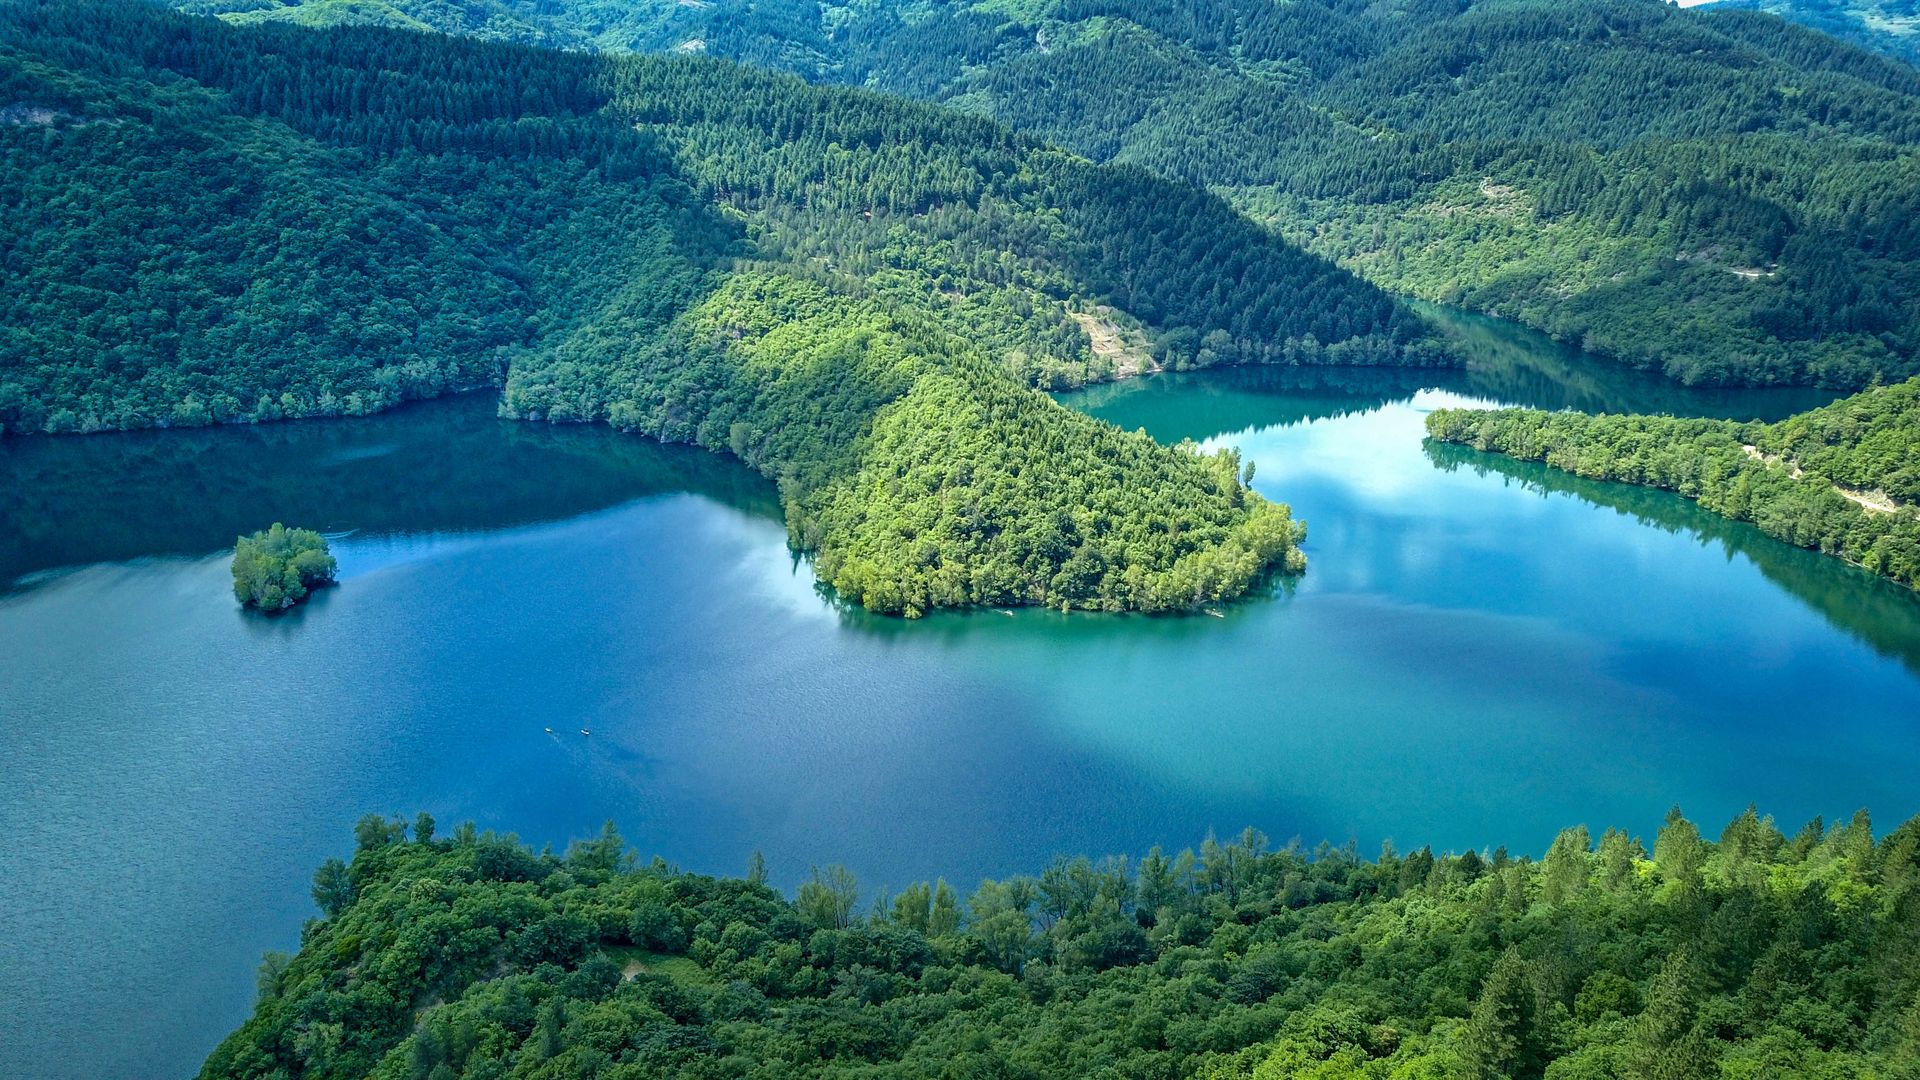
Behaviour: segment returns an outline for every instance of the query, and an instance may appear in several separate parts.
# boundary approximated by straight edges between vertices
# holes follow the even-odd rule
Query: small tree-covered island
[[[844,868],[816,869],[791,900],[768,886],[758,857],[744,879],[715,878],[637,862],[613,828],[557,857],[467,825],[442,838],[431,821],[362,820],[352,863],[330,860],[314,878],[322,918],[308,923],[297,956],[271,955],[261,969],[257,1012],[205,1062],[202,1080],[376,1080],[880,1077],[1201,1077],[1213,1080],[1707,1080],[1711,1078],[1899,1078],[1920,1075],[1920,818],[1876,839],[1865,811],[1834,828],[1815,820],[1790,837],[1748,810],[1710,843],[1676,808],[1649,848],[1622,831],[1564,830],[1538,862],[1499,850],[1358,857],[1351,848],[1271,848],[1257,831],[1170,856],[1155,848],[1139,860],[1061,858],[1038,875],[983,881],[965,900],[944,880],[871,896]]]
[[[312,589],[332,583],[338,566],[324,537],[316,531],[273,524],[270,528],[238,539],[232,563],[233,586],[236,598],[246,607],[272,612],[287,610],[306,599]]]

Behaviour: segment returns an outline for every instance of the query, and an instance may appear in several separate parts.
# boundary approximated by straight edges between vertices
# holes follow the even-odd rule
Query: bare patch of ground
[[[28,102],[19,102],[0,107],[0,125],[17,126],[50,126],[63,118],[64,114],[52,108]]]
[[[1831,487],[1839,494],[1870,512],[1879,513],[1895,513],[1902,507],[1882,490],[1864,491],[1829,482]],[[1805,473],[1798,466],[1786,462],[1778,456],[1766,454],[1754,446],[1743,444],[1742,449],[1750,458],[1769,465],[1780,465],[1787,468],[1790,476],[1796,479],[1804,479]]]
[[[1733,265],[1725,261],[1726,251],[1724,245],[1711,245],[1696,251],[1676,253],[1674,261],[1708,265],[1747,280],[1760,280],[1775,277],[1779,272],[1778,266],[1749,266]]]
[[[1088,335],[1094,355],[1109,362],[1117,379],[1159,370],[1159,365],[1153,360],[1149,344],[1144,335],[1121,325],[1114,317],[1118,313],[1110,307],[1100,306],[1088,311],[1069,311],[1070,315]]]
[[[1489,177],[1480,180],[1477,200],[1469,193],[1457,193],[1436,198],[1420,208],[1426,212],[1443,218],[1464,214],[1503,218],[1514,218],[1531,209],[1531,201],[1524,190],[1513,185],[1497,183]]]

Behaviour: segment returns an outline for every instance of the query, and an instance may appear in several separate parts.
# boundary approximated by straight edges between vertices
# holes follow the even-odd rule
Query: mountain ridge
[[[1920,372],[1920,242],[1907,225],[1920,211],[1920,71],[1765,15],[1735,10],[1677,10],[1651,0],[1364,4],[1354,0],[1047,0],[1026,5],[924,1],[824,8],[798,2],[622,4],[580,0],[541,7],[507,2],[433,8],[475,15],[441,23],[484,35],[536,34],[584,49],[699,52],[934,101],[1001,119],[1098,160],[1133,162],[1167,177],[1213,189],[1281,235],[1394,291],[1512,317],[1597,353],[1691,383],[1814,383],[1854,389]],[[190,0],[192,8],[239,19],[351,17],[325,0],[275,7]]]

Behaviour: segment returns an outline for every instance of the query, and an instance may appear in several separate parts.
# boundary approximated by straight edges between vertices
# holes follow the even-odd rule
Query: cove
[[[1776,417],[1825,399],[1816,393],[1686,391],[1469,321],[1455,326],[1468,368],[1417,373],[1266,369],[1154,376],[1064,396],[1069,404],[1158,437],[1242,446],[1258,486],[1309,522],[1309,573],[1210,619],[962,611],[911,622],[871,617],[826,598],[788,548],[772,486],[730,459],[592,429],[498,421],[487,395],[427,403],[364,420],[0,443],[0,962],[17,1036],[0,1045],[0,1076],[183,1076],[249,1009],[259,952],[296,945],[313,866],[345,851],[360,813],[426,811],[560,845],[613,817],[638,849],[696,870],[739,873],[756,847],[785,887],[816,863],[845,862],[870,890],[945,874],[965,892],[980,876],[1037,870],[1055,852],[1139,853],[1253,825],[1277,839],[1542,850],[1561,826],[1617,824],[1648,835],[1675,802],[1711,831],[1751,802],[1789,826],[1870,806],[1883,827],[1920,810],[1920,601],[1893,585],[1708,514],[1675,496],[1605,485],[1421,440],[1424,410],[1472,401]],[[332,534],[343,582],[285,618],[240,612],[226,585],[233,536],[279,518]]]

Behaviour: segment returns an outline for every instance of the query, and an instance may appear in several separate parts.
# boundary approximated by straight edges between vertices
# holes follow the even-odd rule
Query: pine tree
[[[1540,1076],[1548,1058],[1539,1028],[1539,996],[1531,966],[1511,947],[1499,959],[1488,976],[1461,1037],[1460,1055],[1463,1075],[1471,1080],[1520,1080]]]
[[[1562,831],[1550,847],[1543,862],[1542,898],[1548,904],[1559,905],[1578,897],[1586,889],[1591,871],[1590,836],[1586,827],[1582,825]]]
[[[935,885],[928,925],[928,935],[935,937],[947,936],[958,932],[960,921],[959,903],[956,893],[943,879],[938,879]]]
[[[1679,806],[1670,809],[1663,826],[1657,835],[1654,850],[1654,860],[1664,879],[1676,888],[1687,891],[1697,891],[1701,884],[1701,871],[1704,860],[1704,849],[1698,829],[1684,817]]]

